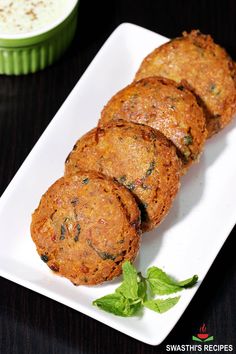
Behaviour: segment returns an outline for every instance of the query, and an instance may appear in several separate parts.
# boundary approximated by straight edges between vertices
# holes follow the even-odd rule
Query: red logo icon
[[[200,326],[199,333],[198,332],[197,336],[192,336],[192,340],[202,342],[206,342],[214,340],[214,336],[209,336],[208,332],[207,334],[207,329],[205,324],[204,322],[202,326]]]

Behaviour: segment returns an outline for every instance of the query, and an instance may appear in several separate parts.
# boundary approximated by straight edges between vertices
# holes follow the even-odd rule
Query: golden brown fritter
[[[104,174],[114,178],[133,192],[140,206],[142,219],[142,230],[150,230],[160,223],[169,210],[179,187],[179,177],[181,168],[181,164],[176,154],[176,150],[173,144],[160,133],[150,127],[121,120],[112,122],[102,128],[96,128],[91,131],[79,139],[67,159],[65,169],[65,175],[73,174],[82,169],[99,171]]]
[[[140,235],[140,212],[132,195],[127,189],[107,177],[94,172],[79,172],[75,176],[63,177],[55,182],[42,197],[39,206],[32,215],[31,234],[42,260],[54,271],[70,280],[76,285],[88,285],[99,284],[121,274],[123,262],[127,260],[133,261],[139,251]]]
[[[151,126],[161,132],[177,146],[184,163],[184,168],[190,165],[192,161],[196,161],[203,149],[204,143],[206,138],[205,117],[202,110],[199,106],[194,95],[183,85],[161,77],[149,77],[133,83],[115,94],[103,109],[99,125],[103,125],[112,120],[122,119]]]
[[[189,86],[197,96],[206,114],[207,122],[208,138],[216,133],[227,125],[231,120],[233,115],[236,111],[236,94],[235,67],[233,62],[224,49],[214,43],[213,39],[208,35],[201,34],[199,30],[194,30],[189,33],[184,32],[182,37],[172,40],[156,49],[144,59],[136,75],[135,79],[140,80],[141,78],[158,75],[168,78],[180,83],[182,80],[186,80]]]

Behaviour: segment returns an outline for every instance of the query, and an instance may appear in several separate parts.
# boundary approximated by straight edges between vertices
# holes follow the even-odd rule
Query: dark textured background
[[[198,28],[204,32],[212,34],[216,41],[225,47],[235,60],[236,58],[236,2],[232,0],[197,0],[113,0],[107,1],[81,0],[79,12],[79,23],[75,40],[65,56],[53,66],[40,73],[23,77],[8,77],[0,76],[0,145],[1,149],[0,168],[0,193],[2,193],[29,152],[101,46],[113,30],[122,22],[131,22],[142,26],[168,37],[173,37],[180,34],[182,30]],[[232,232],[213,265],[196,296],[174,329],[163,344],[157,347],[152,347],[132,339],[73,310],[4,279],[0,278],[0,354],[28,353],[57,354],[111,354],[126,353],[130,354],[153,353],[166,353],[165,345],[173,343],[192,344],[191,335],[196,333],[200,325],[205,322],[216,339],[214,343],[234,344],[236,352],[236,242]]]

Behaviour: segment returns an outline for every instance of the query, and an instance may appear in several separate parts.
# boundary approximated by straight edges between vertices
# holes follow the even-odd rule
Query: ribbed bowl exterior
[[[54,29],[37,37],[32,37],[26,41],[22,40],[0,40],[0,74],[13,75],[19,75],[32,73],[41,70],[55,62],[65,51],[73,39],[75,33],[77,21],[77,15],[78,5],[76,7],[67,19]]]

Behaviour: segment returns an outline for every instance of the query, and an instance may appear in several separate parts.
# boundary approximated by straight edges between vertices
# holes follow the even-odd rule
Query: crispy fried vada
[[[150,230],[160,223],[169,210],[179,187],[179,179],[181,167],[180,159],[176,156],[176,149],[172,143],[159,132],[147,126],[120,120],[112,122],[101,128],[96,128],[92,130],[79,139],[67,159],[65,167],[65,175],[73,174],[82,169],[97,171],[114,178],[119,182],[132,191],[138,203],[141,210],[142,224],[142,231]]]
[[[198,104],[195,97],[186,87],[171,80],[160,77],[148,77],[132,83],[114,95],[104,108],[102,112],[99,124],[101,126],[112,120],[122,119],[134,122],[148,125],[160,131],[175,144],[183,160],[185,170],[193,161],[197,161],[203,149],[204,143],[206,138],[205,117],[201,107]]]
[[[67,278],[76,285],[91,285],[98,284],[111,279],[121,274],[123,262],[127,260],[133,261],[139,251],[140,237],[140,212],[132,195],[127,189],[109,178],[94,172],[79,172],[75,175],[61,178],[54,183],[42,197],[39,205],[32,216],[31,231],[32,238],[42,259],[54,272]]]
[[[136,75],[135,80],[140,80],[141,78],[158,75],[171,79],[179,83],[183,80],[186,80],[189,86],[196,95],[204,110],[206,115],[207,122],[208,138],[216,133],[227,125],[231,120],[233,115],[236,111],[236,73],[234,63],[225,50],[214,42],[210,35],[201,34],[199,30],[194,30],[189,33],[184,32],[182,37],[174,39],[156,49],[144,59]]]

